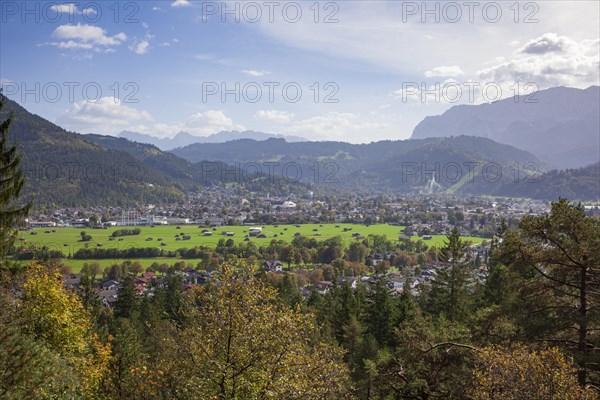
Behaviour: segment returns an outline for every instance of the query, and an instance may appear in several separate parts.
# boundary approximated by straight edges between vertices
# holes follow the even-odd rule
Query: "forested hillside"
[[[150,145],[131,142],[125,139],[98,135],[82,135],[67,131],[39,116],[30,113],[15,102],[5,97],[6,103],[0,114],[0,120],[5,120],[12,111],[13,119],[9,131],[9,139],[17,143],[23,155],[23,167],[27,180],[24,192],[24,199],[34,198],[36,205],[45,207],[103,205],[117,206],[150,203],[169,203],[181,199],[185,193],[206,186],[217,184],[237,183],[255,190],[269,191],[274,194],[291,190],[302,193],[308,189],[297,181],[286,180],[276,176],[268,177],[266,169],[262,175],[252,171],[241,171],[238,166],[229,166],[219,161],[192,163]]]
[[[120,205],[135,203],[144,200],[149,202],[174,201],[182,195],[181,188],[169,181],[159,172],[144,164],[125,152],[109,149],[85,140],[83,136],[67,131],[36,115],[30,113],[16,103],[7,99],[5,105],[0,114],[0,120],[5,120],[12,111],[13,117],[9,132],[9,138],[17,143],[23,155],[22,164],[27,180],[23,198],[35,197],[36,204],[80,206],[95,204],[107,204]]]
[[[509,196],[522,197],[528,197],[548,200],[552,200],[562,196],[582,201],[600,201],[600,163],[596,163],[583,168],[562,170],[552,170],[531,179],[518,182],[510,183],[498,190],[498,194]]]

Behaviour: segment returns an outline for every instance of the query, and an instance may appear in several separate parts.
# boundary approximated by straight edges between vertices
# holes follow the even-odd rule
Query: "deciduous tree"
[[[26,280],[23,285],[23,304],[22,313],[27,331],[42,343],[50,350],[57,353],[74,372],[79,379],[80,387],[74,391],[85,398],[93,399],[97,398],[99,385],[107,371],[107,367],[110,357],[110,346],[101,342],[92,328],[92,323],[89,311],[85,310],[81,302],[75,293],[65,289],[59,272],[37,264],[33,264],[28,268]]]
[[[469,391],[472,399],[477,400],[494,400],[498,399],[509,400],[591,400],[597,398],[596,393],[589,389],[584,389],[579,386],[576,377],[576,367],[564,357],[557,347],[538,351],[533,351],[522,345],[514,345],[509,348],[498,346],[487,347],[476,352],[476,366],[473,371],[473,382]]]
[[[165,370],[171,371],[168,377],[182,398],[259,399],[318,399],[345,398],[349,390],[348,372],[341,360],[341,351],[338,347],[324,343],[313,345],[311,339],[315,334],[310,315],[302,314],[298,308],[288,308],[280,300],[275,289],[266,287],[259,281],[249,276],[235,276],[231,269],[227,268],[217,279],[196,293],[195,303],[200,307],[189,309],[191,314],[185,327],[171,331],[163,338],[167,345],[163,365]]]

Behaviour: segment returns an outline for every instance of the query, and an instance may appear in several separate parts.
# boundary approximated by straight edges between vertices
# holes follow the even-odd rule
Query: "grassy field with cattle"
[[[244,241],[252,241],[258,246],[266,246],[273,240],[283,240],[290,243],[297,235],[312,237],[320,241],[340,235],[346,246],[358,238],[370,235],[385,235],[389,240],[398,241],[405,227],[385,224],[366,225],[341,223],[337,224],[266,225],[253,227],[249,226],[229,226],[210,228],[194,225],[172,226],[174,225],[129,227],[112,227],[105,229],[75,228],[37,228],[19,232],[19,245],[33,244],[62,252],[68,258],[63,261],[75,270],[80,270],[86,260],[75,260],[67,259],[82,248],[122,249],[155,247],[168,251],[175,251],[182,248],[205,247],[215,248],[220,239],[230,239],[237,243]],[[431,239],[425,240],[417,236],[410,237],[412,241],[422,240],[429,246],[442,246],[446,237],[442,235],[432,235]],[[140,228],[140,234],[113,237],[113,233],[122,229],[135,229]],[[149,265],[158,259],[138,259],[145,266]],[[261,228],[261,232],[255,236],[250,236],[250,228]],[[484,239],[475,237],[464,238],[478,244]],[[98,260],[103,266],[117,260]],[[86,241],[82,241],[82,232],[92,237]],[[195,264],[195,259],[185,261]],[[176,261],[172,258],[167,258],[171,263]]]

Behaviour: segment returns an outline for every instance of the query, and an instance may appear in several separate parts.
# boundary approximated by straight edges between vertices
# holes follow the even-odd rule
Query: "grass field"
[[[125,259],[111,259],[89,260],[78,260],[64,259],[63,263],[70,266],[74,272],[79,272],[83,267],[85,263],[97,262],[101,267],[103,269],[115,263],[119,263],[125,261]],[[133,259],[130,261],[139,261],[143,267],[145,269],[155,262],[162,264],[164,263],[170,266],[179,261],[184,261],[186,265],[190,265],[194,267],[202,260],[198,259],[185,259],[185,260],[174,258],[143,258],[139,259]]]
[[[157,247],[172,251],[182,248],[191,248],[197,246],[215,247],[220,239],[233,239],[235,243],[243,242],[250,228],[246,226],[231,226],[209,229],[213,236],[204,236],[203,231],[207,228],[201,228],[196,225],[183,225],[179,227],[173,226],[139,227],[142,234],[129,236],[122,236],[109,240],[113,232],[120,229],[134,227],[114,227],[106,229],[58,228],[38,228],[20,232],[20,243],[31,243],[47,246],[52,249],[58,250],[68,256],[74,254],[77,250],[86,246],[95,248],[99,243],[104,248],[116,248],[121,249],[134,248]],[[284,240],[291,243],[296,233],[309,237],[314,237],[318,240],[324,240],[339,235],[347,245],[356,239],[351,234],[355,232],[365,237],[371,234],[386,235],[389,240],[397,241],[404,227],[381,224],[367,226],[356,224],[303,224],[299,226],[291,225],[262,225],[262,232],[268,237],[264,238],[251,237],[250,240],[260,246],[267,246],[272,239]],[[430,246],[442,246],[445,239],[445,235],[433,235],[432,239],[424,241]],[[79,270],[86,260],[64,260],[75,270]],[[81,234],[82,230],[93,237],[89,242],[81,242]],[[158,260],[154,259],[140,259],[145,267]],[[464,238],[478,244],[484,239],[472,237]],[[109,265],[116,260],[100,260],[102,266]],[[176,235],[183,236],[190,236],[190,240],[177,240]],[[176,260],[172,258],[168,258],[164,261],[171,264]],[[195,265],[199,260],[185,260]],[[224,232],[232,232],[234,236],[226,236]],[[420,237],[412,237],[411,240],[420,240]]]

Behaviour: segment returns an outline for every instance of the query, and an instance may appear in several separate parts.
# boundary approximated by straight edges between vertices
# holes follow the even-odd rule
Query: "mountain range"
[[[516,96],[487,104],[454,106],[441,115],[427,117],[414,128],[411,138],[443,137],[461,135],[466,135],[486,137],[498,142],[508,144],[530,152],[546,163],[558,168],[578,168],[600,161],[600,86],[592,86],[584,90],[564,87],[557,87],[536,92],[530,95]]]
[[[267,190],[274,194],[295,192],[306,193],[307,187],[297,182],[282,182],[281,177],[269,178],[248,172],[244,174],[234,166],[228,166],[218,161],[192,163],[151,145],[138,143],[111,136],[83,135],[68,131],[37,115],[31,113],[17,103],[3,96],[5,103],[0,113],[0,121],[4,121],[12,112],[13,119],[9,129],[9,140],[16,142],[22,155],[22,165],[26,178],[23,199],[35,198],[36,207],[50,209],[61,206],[88,206],[95,205],[118,206],[152,203],[167,203],[181,200],[185,193],[203,187],[228,183],[238,183],[250,186],[256,190]],[[220,173],[227,170],[230,174]]]
[[[142,133],[129,131],[122,131],[116,136],[140,143],[151,144],[162,150],[166,151],[196,143],[221,143],[233,140],[242,139],[250,139],[260,141],[266,140],[270,138],[282,138],[289,142],[302,142],[307,140],[296,136],[288,136],[252,131],[224,131],[206,136],[195,136],[185,132],[180,132],[172,138],[162,138]]]
[[[274,170],[284,171],[290,168],[301,171],[303,182],[329,187],[343,187],[351,190],[408,191],[427,191],[426,186],[433,180],[445,190],[468,193],[491,194],[503,184],[508,183],[514,174],[543,173],[547,166],[530,153],[505,144],[500,144],[486,138],[467,136],[455,137],[373,142],[368,144],[353,144],[342,142],[309,142],[289,143],[282,139],[269,139],[265,141],[239,140],[224,143],[206,144],[195,144],[173,150],[173,154],[194,162],[201,160],[217,160],[240,166],[257,163],[263,167],[272,166]],[[496,180],[493,172],[500,176]]]
[[[209,186],[238,183],[255,192],[269,192],[273,194],[305,193],[309,190],[361,193],[385,192],[430,193],[437,192],[494,195],[555,199],[562,195],[573,200],[600,200],[600,163],[596,161],[577,168],[555,169],[557,159],[537,157],[539,150],[530,152],[486,137],[461,135],[439,135],[432,137],[382,141],[363,144],[327,141],[321,142],[292,142],[279,137],[266,139],[258,133],[261,140],[240,139],[217,143],[195,143],[167,152],[156,146],[119,137],[69,132],[3,97],[6,101],[0,115],[1,122],[12,112],[13,122],[9,130],[9,138],[17,142],[23,155],[22,165],[27,177],[25,198],[35,197],[38,207],[106,205],[119,206],[148,203],[163,203],[181,200],[185,193]],[[498,102],[483,106],[462,106],[441,116],[424,120],[415,130],[417,138],[434,125],[455,132],[469,118],[483,126],[503,114],[494,107],[512,109],[512,104]],[[573,130],[563,142],[563,153],[579,154],[581,164],[599,154],[590,127],[599,117],[592,110],[582,107],[571,107],[571,126]],[[540,132],[558,132],[558,128],[543,130],[535,118],[552,113],[527,106],[534,116],[515,111],[511,122],[501,121],[494,125],[498,129],[494,135],[505,132],[519,120],[529,119],[532,126],[530,133],[522,132],[520,141],[524,143],[539,141]],[[548,105],[556,108],[557,101],[548,97],[564,95],[564,87],[556,90],[540,92],[538,109]],[[588,96],[592,104],[597,86],[583,91],[570,88],[567,92],[575,95],[580,103],[580,95]],[[215,135],[214,140],[244,133],[224,133]],[[451,118],[447,129],[441,121],[448,118],[446,114],[462,117]],[[589,142],[586,154],[579,143],[583,138]],[[553,121],[561,120],[563,125],[568,125],[568,121],[560,118],[558,110]],[[475,110],[482,110],[481,117],[476,116]],[[568,138],[576,138],[572,146]]]

